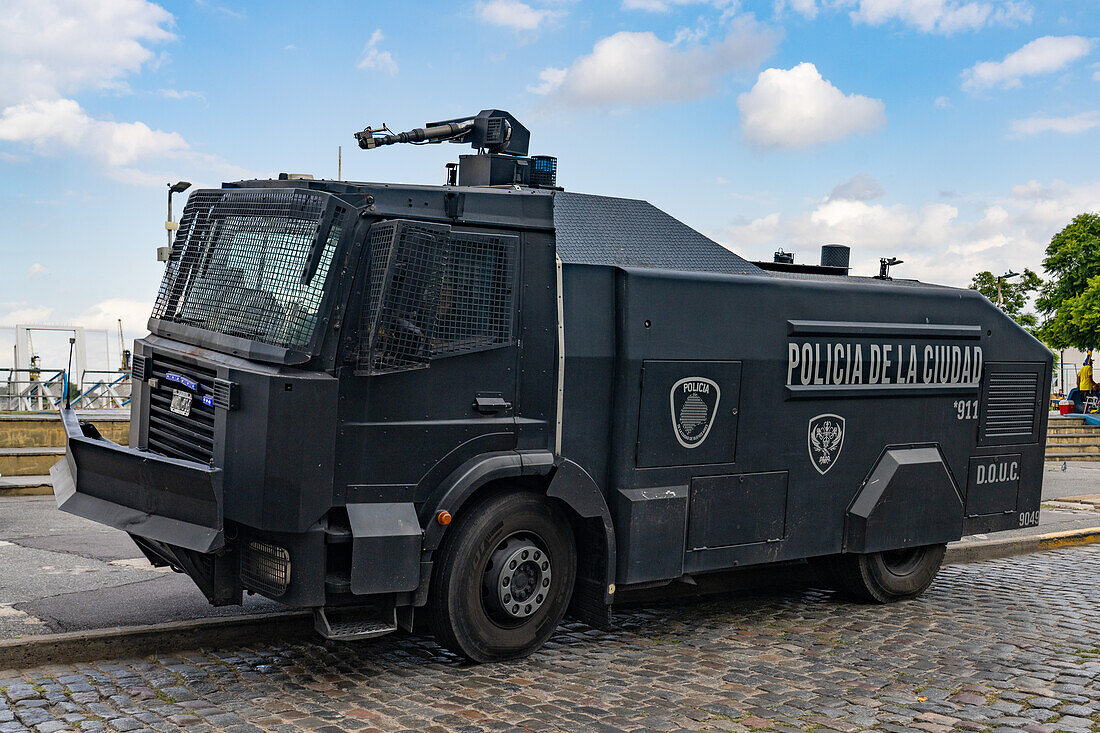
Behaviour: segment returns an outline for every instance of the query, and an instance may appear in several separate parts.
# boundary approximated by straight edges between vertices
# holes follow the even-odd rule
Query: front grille
[[[271,543],[260,541],[249,541],[245,547],[241,557],[241,581],[245,588],[258,592],[270,597],[277,597],[283,595],[289,586],[291,567],[290,557],[287,550]]]
[[[201,397],[214,395],[215,371],[209,368],[200,367],[157,353],[152,356],[148,375],[157,381],[150,389],[148,448],[165,456],[210,464],[213,460],[215,415],[213,404],[206,404]],[[186,416],[170,411],[174,390],[192,392],[190,415]],[[179,382],[173,378],[183,378]]]
[[[1027,443],[1036,440],[1038,428],[1039,373],[1030,371],[998,371],[989,372],[988,378],[981,438],[983,444]]]

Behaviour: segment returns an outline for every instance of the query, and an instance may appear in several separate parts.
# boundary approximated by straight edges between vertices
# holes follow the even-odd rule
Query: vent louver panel
[[[1002,444],[1028,443],[1036,441],[1039,428],[1040,371],[992,370],[988,373],[981,431],[981,444]]]
[[[238,385],[231,381],[218,378],[214,380],[213,393],[213,401],[215,406],[226,410],[235,409],[239,406],[239,392]]]
[[[136,382],[145,381],[147,375],[148,361],[148,357],[135,354],[132,358],[132,380]]]
[[[291,567],[290,555],[286,549],[268,542],[258,541],[251,541],[243,549],[241,556],[241,581],[246,588],[259,592],[269,597],[278,597],[284,594],[289,586]]]

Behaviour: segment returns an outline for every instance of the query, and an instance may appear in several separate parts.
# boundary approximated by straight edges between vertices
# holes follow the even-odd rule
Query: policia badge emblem
[[[813,466],[823,476],[835,463],[842,449],[845,433],[845,418],[832,414],[822,414],[810,419],[808,427],[808,448]]]
[[[700,377],[689,377],[680,380],[673,385],[670,395],[671,415],[675,434],[678,441],[684,448],[696,448],[704,442],[712,426],[720,398],[720,389],[714,381]]]

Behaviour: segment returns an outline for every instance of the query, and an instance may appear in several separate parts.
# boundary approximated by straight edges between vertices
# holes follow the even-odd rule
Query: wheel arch
[[[504,451],[476,457],[465,462],[444,480],[424,504],[421,511],[421,523],[424,528],[423,550],[429,558],[440,546],[448,528],[435,520],[440,511],[447,511],[455,520],[466,509],[484,497],[518,487],[538,491],[561,505],[570,518],[580,559],[570,614],[594,626],[604,628],[610,625],[609,608],[614,592],[615,534],[611,516],[602,492],[588,473],[576,463],[547,451]],[[430,570],[420,581],[425,590],[430,581]]]

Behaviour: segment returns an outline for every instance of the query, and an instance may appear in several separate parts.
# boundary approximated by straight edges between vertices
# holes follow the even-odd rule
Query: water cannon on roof
[[[395,134],[385,123],[380,127],[368,127],[354,134],[361,149],[369,150],[398,143],[421,145],[444,142],[468,143],[478,152],[474,155],[461,155],[456,180],[450,175],[447,184],[465,186],[525,186],[549,188],[556,188],[556,158],[549,156],[528,156],[530,131],[512,115],[504,110],[489,109],[480,111],[476,116],[427,123],[422,127]]]

